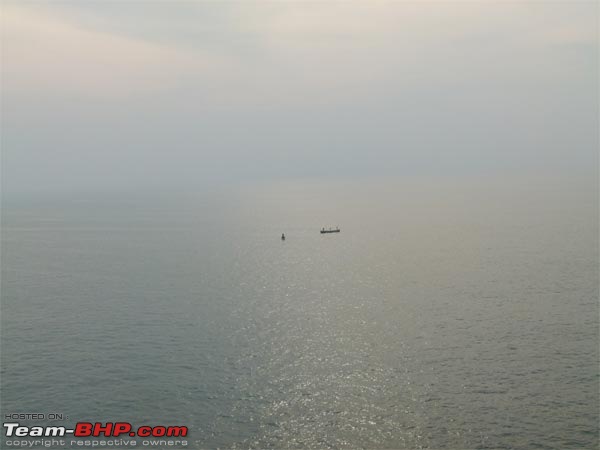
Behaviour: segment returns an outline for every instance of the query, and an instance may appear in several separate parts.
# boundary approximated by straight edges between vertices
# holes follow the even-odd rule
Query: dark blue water
[[[249,187],[210,195],[198,194],[160,199],[77,197],[40,202],[8,201],[2,212],[2,412],[58,412],[69,416],[67,426],[80,421],[126,421],[135,424],[188,425],[190,448],[598,448],[598,194],[588,186],[551,180],[483,181],[415,180],[390,183],[285,183]],[[340,234],[319,235],[322,226],[341,226]]]

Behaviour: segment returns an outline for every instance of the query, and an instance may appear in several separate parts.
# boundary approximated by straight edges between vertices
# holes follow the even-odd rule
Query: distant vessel
[[[339,233],[340,231],[339,227],[335,228],[336,229],[330,228],[328,229],[322,228],[320,231],[321,234],[330,233]]]
[[[286,234],[282,233],[281,238],[281,240],[285,240],[286,238],[285,239],[285,235]]]

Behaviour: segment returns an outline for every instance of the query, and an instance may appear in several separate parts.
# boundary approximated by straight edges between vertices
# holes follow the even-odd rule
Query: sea
[[[597,180],[523,176],[440,177],[395,179],[275,180],[156,192],[66,193],[4,198],[2,210],[1,283],[1,410],[4,423],[13,414],[44,414],[45,420],[9,420],[27,425],[62,425],[73,428],[77,422],[127,422],[137,426],[188,426],[186,444],[163,443],[153,448],[234,449],[597,449],[599,445],[599,233]],[[340,227],[340,233],[320,234],[321,227]],[[3,449],[17,445],[2,433]]]

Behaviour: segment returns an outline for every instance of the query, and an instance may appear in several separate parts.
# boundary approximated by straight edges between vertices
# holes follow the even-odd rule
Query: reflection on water
[[[595,448],[598,444],[598,248],[597,194],[588,189],[545,181],[503,184],[483,179],[460,184],[447,180],[424,180],[393,183],[285,183],[252,187],[216,198],[200,198],[182,203],[64,202],[57,205],[13,208],[4,212],[2,239],[2,412],[63,411],[73,421],[125,420],[138,424],[186,424],[191,428],[191,447],[282,448]],[[342,233],[321,235],[320,228],[340,226]]]

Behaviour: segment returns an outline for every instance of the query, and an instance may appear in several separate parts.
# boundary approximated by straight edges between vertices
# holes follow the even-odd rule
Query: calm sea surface
[[[400,182],[319,182],[263,184],[222,192],[154,199],[95,197],[34,202],[6,202],[2,219],[2,413],[62,413],[70,418],[57,424],[73,425],[79,421],[125,421],[138,425],[188,425],[190,448],[421,448],[444,449],[491,448],[598,448],[599,393],[598,302],[598,194],[593,187],[553,180],[519,180],[507,182],[480,179],[460,183],[450,180],[415,180]],[[341,234],[319,235],[322,226],[340,226]]]

